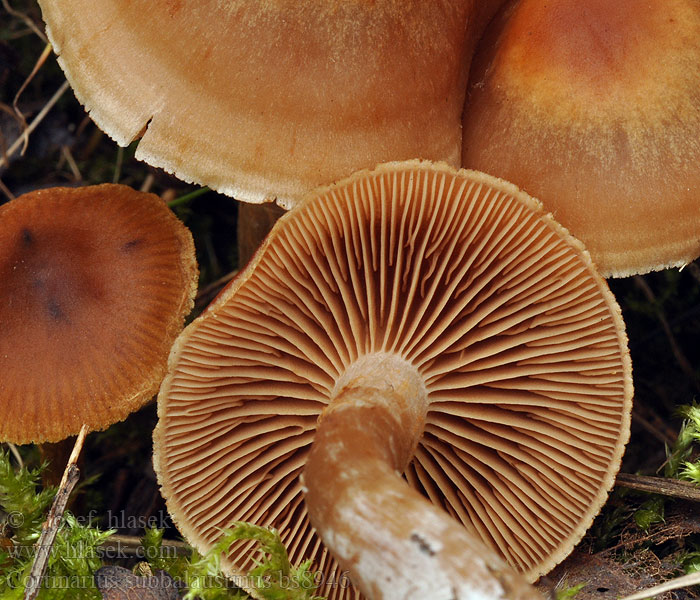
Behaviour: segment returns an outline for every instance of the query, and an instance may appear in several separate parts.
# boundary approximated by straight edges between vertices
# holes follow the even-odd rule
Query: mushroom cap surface
[[[542,201],[555,218],[583,241],[603,276],[622,276],[683,265],[700,256],[700,4],[693,0],[672,0],[665,2],[555,0],[551,2],[521,0],[508,6],[488,27],[474,57],[463,123],[463,166],[483,170],[511,181]]]
[[[56,441],[77,433],[83,423],[92,430],[103,429],[141,407],[155,393],[165,373],[170,346],[182,329],[185,315],[191,310],[198,280],[192,236],[159,197],[120,185],[109,184],[78,188],[51,188],[31,192],[0,206],[0,440],[18,443]]]
[[[611,489],[628,436],[632,392],[631,368],[620,311],[604,280],[597,274],[586,251],[531,198],[512,185],[487,175],[423,162],[385,164],[318,191],[280,219],[245,271],[184,331],[173,347],[169,373],[159,393],[159,419],[154,438],[154,462],[168,508],[182,534],[200,550],[207,550],[232,521],[243,520],[278,528],[294,562],[308,557],[323,574],[320,593],[344,597],[333,562],[309,523],[300,478],[319,418],[340,378],[359,361],[392,354],[414,366],[424,379],[429,405],[424,432],[404,475],[412,485],[478,535],[532,580],[564,558],[587,529]],[[241,573],[250,567],[246,544],[229,556],[230,572]]]
[[[147,0],[48,0],[40,2],[49,37],[76,95],[98,125],[122,146],[141,136],[135,156],[187,180],[202,183],[237,199],[254,202],[275,200],[286,209],[308,190],[384,161],[420,157],[460,164],[461,120],[469,61],[478,31],[502,0],[462,1],[381,0],[377,2],[310,0],[273,0],[264,2],[205,0],[189,3]]]

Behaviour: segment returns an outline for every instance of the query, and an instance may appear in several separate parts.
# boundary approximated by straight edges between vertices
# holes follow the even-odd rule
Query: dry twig
[[[69,87],[67,80],[58,89],[51,98],[28,126],[23,135],[18,138],[10,147],[7,151],[5,156],[0,157],[0,167],[7,165],[9,159],[17,150],[22,143],[24,137],[28,136],[36,129],[56,103]]]
[[[4,183],[0,178],[0,191],[10,200],[14,200],[15,196],[10,190]]]
[[[195,298],[195,303],[198,303],[213,293],[217,292],[234,278],[239,272],[238,268],[203,287],[199,290]]]
[[[2,4],[6,11],[11,15],[21,20],[28,26],[30,30],[38,36],[44,43],[48,43],[48,39],[44,33],[34,22],[29,16],[23,13],[12,8],[9,4],[8,0],[2,0]]]
[[[148,173],[141,186],[139,191],[146,193],[150,192],[151,189],[155,180],[153,173]]]
[[[42,527],[42,531],[36,546],[36,552],[25,590],[24,600],[34,600],[40,591],[42,581],[48,565],[48,559],[61,523],[62,519],[69,497],[79,478],[80,473],[76,463],[88,431],[87,426],[83,425],[78,435],[60,484],[46,520]]]
[[[694,385],[700,391],[700,384],[692,366],[686,357],[678,344],[672,331],[670,325],[662,308],[657,304],[655,295],[651,288],[643,277],[638,275],[634,277],[635,283],[643,293],[649,303],[654,306],[657,317],[661,324],[667,338],[673,354],[679,366],[683,372]]]
[[[19,467],[21,470],[24,466],[23,460],[15,444],[8,442],[7,443],[10,451],[14,457]]]
[[[694,572],[663,583],[622,598],[621,600],[642,600],[662,594],[666,592],[698,584],[700,583],[700,572]]]
[[[119,183],[121,176],[122,166],[123,164],[124,148],[120,146],[117,149],[117,154],[115,166],[112,181],[112,183]]]
[[[66,145],[62,145],[61,148],[62,155],[66,162],[73,176],[74,180],[78,182],[82,180],[82,175],[69,147]]]
[[[13,101],[13,108],[16,115],[19,120],[21,126],[22,132],[20,137],[23,139],[23,147],[21,155],[25,153],[28,143],[27,123],[24,115],[19,108],[18,105],[19,98],[28,85],[43,65],[52,51],[51,45],[47,43],[39,58],[35,64],[32,70],[18,90]]]
[[[700,489],[692,483],[669,478],[645,476],[623,473],[618,473],[616,480],[616,485],[618,486],[661,495],[693,501],[700,502]]]

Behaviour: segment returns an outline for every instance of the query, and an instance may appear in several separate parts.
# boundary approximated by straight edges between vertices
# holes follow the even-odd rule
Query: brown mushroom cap
[[[0,414],[0,439],[17,443],[56,441],[77,433],[83,423],[93,430],[107,427],[142,406],[155,393],[166,370],[168,352],[192,306],[198,278],[192,236],[158,196],[137,192],[125,186],[107,184],[93,187],[47,189],[31,192],[0,206]]]
[[[53,0],[40,2],[50,40],[74,91],[98,125],[122,146],[143,135],[135,156],[187,180],[202,183],[241,200],[256,202],[275,199],[287,209],[306,191],[382,161],[417,157],[445,160],[459,166],[461,140],[460,131],[468,64],[476,37],[502,0],[425,2],[418,0],[383,0],[375,3],[283,0],[256,2],[202,0],[190,3],[146,0]]]
[[[490,24],[474,58],[464,119],[463,165],[506,178],[540,199],[557,220],[583,241],[603,275],[622,276],[686,264],[700,255],[700,26],[700,4],[694,0],[672,0],[665,2],[555,0],[547,3],[523,0],[510,6]]]
[[[461,522],[532,580],[564,558],[587,529],[611,488],[628,436],[631,402],[631,369],[619,307],[582,246],[540,208],[540,204],[508,183],[483,174],[412,161],[385,165],[313,194],[277,223],[251,264],[177,340],[159,399],[159,421],[155,434],[155,465],[168,507],[180,530],[198,549],[207,550],[231,521],[246,520],[278,528],[294,562],[310,556],[327,581],[336,567],[308,521],[300,477],[319,421],[343,375],[360,362],[390,353],[415,368],[425,383],[429,405],[424,428],[404,475],[410,484]],[[230,556],[230,570],[240,572],[251,566],[244,545]],[[343,590],[331,583],[319,591],[341,598]]]

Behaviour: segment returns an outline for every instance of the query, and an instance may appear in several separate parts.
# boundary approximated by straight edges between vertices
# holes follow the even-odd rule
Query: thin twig
[[[41,68],[52,51],[52,46],[47,43],[39,58],[28,76],[22,84],[16,94],[13,101],[13,108],[16,115],[20,121],[22,132],[21,136],[24,141],[22,152],[19,154],[24,155],[28,144],[27,123],[23,113],[19,108],[18,105],[19,98],[23,92],[39,70]]]
[[[633,421],[642,427],[651,435],[663,444],[670,446],[672,445],[676,438],[676,432],[674,431],[672,435],[663,431],[651,421],[644,416],[640,414],[640,410],[638,410],[639,404],[634,406],[632,414]],[[660,420],[658,416],[656,416],[657,422]]]
[[[61,150],[62,154],[65,159],[68,166],[73,176],[74,180],[78,182],[82,180],[82,175],[68,145],[62,145]]]
[[[668,321],[662,308],[657,304],[655,295],[650,287],[644,278],[640,276],[635,276],[634,280],[637,285],[645,296],[647,300],[655,306],[656,315],[665,333],[673,354],[681,369],[684,373],[697,389],[700,389],[700,384],[692,366],[682,351],[676,340]]]
[[[22,20],[31,30],[34,33],[45,43],[49,43],[48,42],[47,38],[43,31],[40,30],[31,18],[27,15],[23,13],[12,8],[9,4],[8,0],[2,0],[2,4],[5,9],[9,14],[18,18]]]
[[[239,272],[239,270],[233,270],[225,275],[204,287],[198,292],[195,298],[195,302],[199,301],[204,297],[205,297],[212,292],[222,287],[234,278]]]
[[[0,102],[0,110],[7,114],[16,122],[17,122],[18,130],[21,131],[23,126],[22,122],[17,116],[12,108],[4,103]],[[9,159],[7,155],[7,147],[5,137],[5,135],[0,128],[0,160],[4,159],[9,165]]]
[[[4,41],[8,42],[21,39],[25,37],[34,33],[29,27],[24,29],[20,29],[16,31],[6,33],[5,36]]]
[[[1,178],[0,181],[0,191],[10,200],[14,200],[15,198],[14,194],[11,191],[4,183]]]
[[[168,200],[167,203],[170,208],[184,204],[210,191],[210,188],[205,186],[171,200]]]
[[[642,600],[656,596],[665,593],[665,592],[686,587],[700,583],[700,572],[694,572],[663,583],[658,585],[622,598],[621,600]]]
[[[48,559],[61,523],[62,519],[69,497],[79,478],[80,472],[76,464],[88,430],[87,426],[83,425],[78,435],[56,494],[36,546],[36,553],[24,593],[24,600],[34,600],[40,591],[41,585],[48,563]]]
[[[677,533],[677,526],[671,525],[659,529],[642,537],[634,537],[633,539],[627,540],[606,548],[598,552],[596,556],[601,557],[632,546],[637,546],[650,540],[662,538],[663,536],[668,534]]]
[[[8,442],[7,443],[7,444],[17,463],[19,468],[22,469],[24,466],[23,460],[15,444]]]
[[[616,478],[616,485],[620,487],[624,487],[641,491],[692,501],[700,502],[700,489],[692,483],[669,478],[645,476],[623,473],[619,473]]]
[[[23,136],[20,136],[9,148],[5,156],[0,157],[0,167],[7,165],[10,157],[14,154],[22,143],[24,136],[28,136],[36,129],[56,103],[69,87],[68,81],[65,81],[54,94],[25,130]]]
[[[113,176],[112,183],[119,183],[121,176],[124,152],[124,148],[120,146],[117,149],[117,154],[114,172]]]
[[[155,178],[153,174],[152,173],[148,173],[148,174],[144,180],[140,188],[140,191],[146,193],[150,192],[151,189],[153,185]]]

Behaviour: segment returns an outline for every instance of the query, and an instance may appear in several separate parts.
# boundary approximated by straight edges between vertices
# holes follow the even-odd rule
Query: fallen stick
[[[666,592],[686,587],[700,583],[700,571],[691,573],[638,592],[620,599],[621,600],[641,600],[648,599]]]
[[[42,527],[42,531],[36,546],[36,552],[30,573],[25,587],[24,600],[34,600],[40,591],[42,581],[48,565],[48,561],[69,497],[79,478],[80,472],[76,463],[83,446],[88,429],[86,425],[83,425],[78,435],[52,505],[49,511],[47,518]]]
[[[623,473],[619,473],[616,478],[616,485],[620,487],[624,487],[641,491],[694,501],[700,501],[700,489],[692,483],[669,478],[645,476]]]

